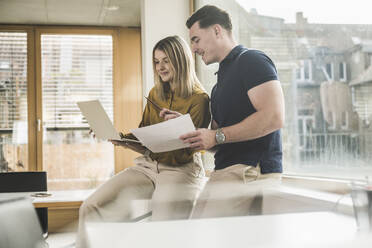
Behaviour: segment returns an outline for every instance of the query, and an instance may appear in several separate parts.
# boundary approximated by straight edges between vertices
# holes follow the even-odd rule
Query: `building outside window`
[[[368,125],[372,118],[372,95],[372,75],[369,69],[364,68],[365,64],[363,58],[370,58],[370,45],[372,41],[372,25],[367,23],[358,24],[343,22],[323,23],[324,18],[332,18],[299,3],[290,2],[278,4],[277,8],[271,8],[275,3],[264,0],[256,1],[232,0],[228,1],[210,0],[196,0],[195,8],[199,8],[206,4],[216,5],[226,10],[232,15],[233,33],[238,43],[250,48],[263,51],[274,61],[285,96],[286,106],[286,119],[285,126],[282,130],[283,138],[283,160],[284,172],[288,174],[341,178],[364,179],[366,175],[372,175],[371,155],[365,151],[372,151],[372,125]],[[213,73],[218,71],[218,64],[206,66],[197,55],[197,70],[199,78],[209,92],[217,80]],[[329,81],[334,82],[339,81],[345,83],[339,87],[329,88]],[[321,86],[326,84],[329,90],[325,91],[326,97],[321,96]],[[291,12],[287,6],[296,6],[297,12]],[[344,12],[344,16],[348,17],[348,8],[339,9]],[[301,111],[312,108],[311,115]],[[206,159],[208,166],[213,162],[213,158]]]

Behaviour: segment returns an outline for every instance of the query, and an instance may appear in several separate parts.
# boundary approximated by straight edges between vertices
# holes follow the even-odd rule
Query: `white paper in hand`
[[[77,102],[77,104],[89,124],[95,135],[99,139],[106,140],[110,139],[117,140],[121,140],[120,136],[113,125],[107,114],[103,108],[99,100],[92,100],[94,101]]]
[[[189,114],[181,116],[177,118],[166,121],[153,125],[135,129],[130,131],[140,140],[142,144],[155,153],[175,150],[188,147],[190,145],[184,143],[179,138],[180,136],[189,132],[195,131],[195,127],[193,123]]]

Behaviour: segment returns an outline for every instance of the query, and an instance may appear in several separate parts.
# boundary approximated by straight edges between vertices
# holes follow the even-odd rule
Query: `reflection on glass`
[[[0,32],[0,172],[15,171],[24,171],[28,169],[28,147],[27,118],[27,34],[15,32]]]

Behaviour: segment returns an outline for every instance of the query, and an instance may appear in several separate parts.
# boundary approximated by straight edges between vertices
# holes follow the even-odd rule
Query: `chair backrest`
[[[42,231],[39,223],[37,217],[35,210],[31,202],[31,199],[22,197],[24,198],[16,198],[4,200],[0,200],[0,247],[13,248],[35,248],[48,247],[42,235]]]
[[[0,193],[21,192],[28,192],[47,191],[47,173],[44,171],[40,171],[38,172],[8,172],[0,173]],[[47,208],[38,208],[36,210],[42,227],[43,233],[47,235],[48,231],[48,215]]]

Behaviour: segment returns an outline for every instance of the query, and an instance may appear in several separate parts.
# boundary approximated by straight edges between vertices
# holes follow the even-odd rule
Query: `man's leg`
[[[254,215],[261,214],[263,197],[262,194],[263,190],[267,187],[271,187],[271,178],[261,177],[259,165],[257,167],[238,164],[221,170],[215,171],[211,174],[210,178],[205,188],[198,199],[195,207],[191,216],[192,219],[201,218],[209,218],[218,217],[237,216]]]

